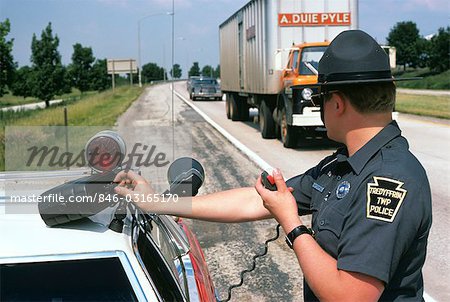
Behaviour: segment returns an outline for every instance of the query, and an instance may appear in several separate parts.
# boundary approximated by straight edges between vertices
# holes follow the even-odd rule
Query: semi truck
[[[286,148],[298,147],[299,138],[306,139],[326,138],[326,130],[320,118],[320,108],[314,106],[310,96],[316,92],[312,84],[317,83],[318,63],[331,40],[343,31],[358,28],[358,0],[252,0],[231,16],[219,26],[221,81],[222,90],[226,97],[226,116],[233,121],[245,121],[249,119],[249,108],[258,108],[258,118],[260,131],[263,138],[280,138]]]

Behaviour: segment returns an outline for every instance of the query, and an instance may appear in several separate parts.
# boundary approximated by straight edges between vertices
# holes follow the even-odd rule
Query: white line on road
[[[266,171],[271,174],[273,169],[273,167],[265,161],[258,155],[234,137],[227,131],[215,122],[195,105],[191,102],[183,97],[183,96],[175,90],[173,91],[176,95],[193,109],[213,127],[233,144],[237,148],[242,152],[254,162],[262,169]]]
[[[183,101],[187,104],[193,109],[213,127],[233,144],[237,148],[253,161],[256,164],[262,169],[267,171],[268,173],[272,174],[273,167],[265,161],[258,155],[246,146],[233,136],[227,131],[215,122],[193,103],[185,98],[179,93],[174,89],[174,93]],[[426,302],[437,302],[424,291],[423,297]]]

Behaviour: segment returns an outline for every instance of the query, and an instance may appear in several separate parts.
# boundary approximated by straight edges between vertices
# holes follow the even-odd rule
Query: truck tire
[[[230,94],[229,109],[230,117],[232,121],[239,121],[240,119],[240,114],[239,110],[238,105],[237,95],[233,94]]]
[[[285,108],[283,108],[281,112],[281,117],[280,130],[281,140],[283,144],[284,147],[289,148],[295,148],[297,144],[299,135],[297,130],[294,126],[288,125],[287,121],[286,112]]]
[[[236,94],[229,94],[230,98],[229,99],[229,114],[232,121],[248,121],[249,119],[249,107],[244,98]]]
[[[266,139],[270,139],[275,137],[275,124],[272,113],[269,106],[267,106],[266,102],[262,101],[260,106],[259,109],[259,125],[261,133],[261,136]]]
[[[245,99],[241,98],[238,104],[239,108],[240,116],[240,120],[243,121],[249,121],[250,116],[249,111],[249,107]]]
[[[226,108],[226,115],[228,119],[231,119],[230,110],[230,94],[227,94],[226,97],[225,110]]]

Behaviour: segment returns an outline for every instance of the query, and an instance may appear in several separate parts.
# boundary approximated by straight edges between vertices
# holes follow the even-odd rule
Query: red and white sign
[[[278,25],[282,27],[295,26],[311,26],[332,25],[336,26],[341,25],[351,25],[351,12],[338,12],[336,13],[300,13],[296,14],[290,13],[284,13],[278,14]]]

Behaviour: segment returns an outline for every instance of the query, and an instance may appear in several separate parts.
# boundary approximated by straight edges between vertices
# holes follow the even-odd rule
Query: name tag
[[[324,187],[317,183],[313,183],[312,187],[316,190],[320,192],[321,194],[324,190]]]

